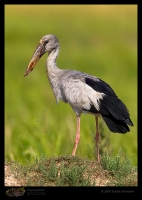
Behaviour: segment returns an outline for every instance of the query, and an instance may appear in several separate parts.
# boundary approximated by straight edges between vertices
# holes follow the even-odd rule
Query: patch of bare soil
[[[5,183],[5,186],[21,186],[20,182],[16,177],[16,173],[15,176],[10,167],[10,164],[7,163],[6,165],[5,163],[5,176],[4,174],[5,181],[4,179]]]

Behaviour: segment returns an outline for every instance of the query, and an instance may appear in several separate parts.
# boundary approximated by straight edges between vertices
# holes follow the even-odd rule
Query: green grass
[[[105,147],[108,149],[112,157],[121,148],[124,154],[130,157],[132,154],[132,164],[137,166],[137,8],[135,5],[119,6],[100,6],[94,5],[74,6],[42,5],[44,6],[26,5],[5,5],[5,102],[5,158],[9,161],[16,161],[22,164],[32,163],[43,154],[48,157],[64,155],[66,156],[71,154],[74,144],[76,124],[76,118],[74,113],[68,104],[61,102],[57,105],[45,73],[46,55],[43,56],[31,74],[24,78],[23,76],[29,61],[39,41],[42,36],[51,33],[57,35],[61,47],[59,56],[57,60],[58,67],[65,69],[76,69],[99,77],[111,85],[119,97],[128,107],[134,127],[130,127],[130,132],[124,135],[123,134],[111,133],[103,122],[99,120],[104,130],[101,134],[102,141],[100,141],[101,153]],[[89,158],[93,160],[95,157],[95,146],[94,142],[95,126],[95,118],[90,115],[81,115],[81,139],[76,154],[79,158]]]

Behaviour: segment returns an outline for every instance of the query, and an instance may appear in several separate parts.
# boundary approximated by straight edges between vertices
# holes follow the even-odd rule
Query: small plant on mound
[[[105,170],[106,170],[114,177],[113,184],[117,186],[132,186],[137,184],[136,182],[136,178],[137,172],[136,174],[137,169],[136,167],[132,167],[131,162],[131,158],[128,158],[126,155],[123,159],[122,157],[121,148],[119,151],[117,155],[112,157],[109,156],[107,149],[105,149],[103,156],[101,158],[101,164]]]

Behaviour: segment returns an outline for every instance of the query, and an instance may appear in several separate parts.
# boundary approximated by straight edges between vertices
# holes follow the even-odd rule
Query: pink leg
[[[96,142],[96,147],[97,159],[100,164],[100,160],[99,147],[99,135],[98,122],[98,116],[95,116],[96,122],[96,134],[95,138]]]
[[[76,151],[78,144],[80,140],[80,116],[78,117],[77,115],[77,124],[76,133],[76,137],[74,143],[74,148],[72,152],[72,156],[75,156]]]

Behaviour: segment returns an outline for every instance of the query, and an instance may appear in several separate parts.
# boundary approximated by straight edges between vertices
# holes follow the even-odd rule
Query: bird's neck
[[[51,82],[56,82],[56,81],[60,75],[61,72],[62,74],[62,70],[57,67],[56,62],[57,57],[59,53],[59,48],[55,49],[54,48],[51,52],[50,51],[47,59],[46,72],[47,70],[47,75],[51,84],[54,84]]]
[[[60,70],[56,65],[56,60],[59,53],[59,48],[57,49],[55,49],[50,52],[47,59],[47,70],[46,68],[48,75],[53,74],[55,74],[59,72]]]
[[[47,64],[46,68],[47,74],[50,84],[52,88],[57,102],[60,100],[58,99],[61,99],[60,87],[60,83],[59,80],[61,76],[61,75],[63,72],[63,70],[59,69],[56,65],[56,59],[58,55],[59,51],[59,49],[55,49],[51,51],[48,56],[47,60]]]

